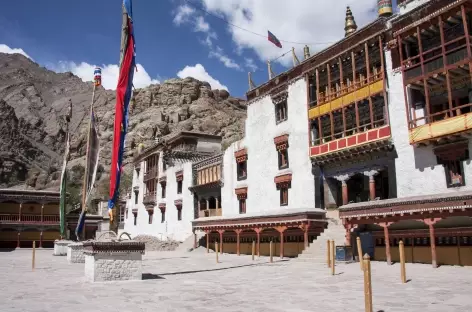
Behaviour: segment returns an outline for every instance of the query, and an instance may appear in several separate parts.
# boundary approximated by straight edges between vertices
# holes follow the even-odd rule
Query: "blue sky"
[[[137,56],[137,61],[144,68],[138,83],[145,85],[156,80],[161,81],[181,75],[191,75],[198,79],[207,78],[213,86],[227,87],[234,96],[244,97],[247,87],[247,71],[254,71],[253,79],[256,84],[267,82],[267,59],[273,59],[295,47],[301,60],[303,45],[283,42],[284,47],[280,49],[271,44],[263,37],[270,29],[279,39],[309,44],[313,52],[342,38],[346,5],[350,3],[357,22],[361,26],[375,19],[376,0],[338,1],[334,4],[329,0],[317,0],[318,4],[311,0],[288,1],[284,0],[258,0],[253,2],[245,0],[190,0],[197,6],[228,20],[237,25],[263,35],[259,36],[230,26],[217,18],[210,16],[181,0],[133,0]],[[0,13],[0,45],[5,45],[11,49],[21,49],[37,63],[57,71],[71,70],[85,80],[91,79],[94,65],[105,66],[117,64],[119,57],[121,18],[121,0],[40,0],[3,1]],[[274,63],[274,72],[281,72],[291,66],[290,54]],[[108,70],[109,78],[105,73],[103,79],[117,79],[112,65]],[[331,12],[332,16],[327,16],[326,12]]]

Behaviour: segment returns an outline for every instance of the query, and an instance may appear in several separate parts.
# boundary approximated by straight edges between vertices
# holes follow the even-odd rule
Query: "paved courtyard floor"
[[[324,265],[291,260],[268,263],[268,258],[263,257],[253,262],[250,256],[221,255],[219,264],[215,264],[215,255],[197,251],[189,253],[163,252],[145,255],[143,263],[144,281],[89,283],[84,282],[84,264],[67,264],[66,257],[54,257],[51,250],[38,250],[36,256],[36,271],[31,271],[31,250],[19,250],[11,252],[0,252],[0,311],[30,311],[34,312],[67,311],[101,312],[170,311],[301,311],[364,312],[363,277],[358,263],[337,265],[334,277]],[[372,262],[373,305],[375,311],[393,312],[418,311],[439,312],[472,311],[472,268],[444,266],[434,270],[430,265],[407,264],[407,276],[410,281],[406,284],[400,284],[400,265],[387,266],[384,262]]]

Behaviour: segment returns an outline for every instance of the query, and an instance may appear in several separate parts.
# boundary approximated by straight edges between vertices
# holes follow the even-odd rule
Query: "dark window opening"
[[[135,205],[139,204],[138,203],[138,198],[139,192],[135,192]]]
[[[162,196],[160,197],[165,198],[166,198],[166,185],[167,184],[163,183],[161,185],[161,194]]]
[[[280,204],[281,206],[285,206],[288,205],[288,187],[286,186],[280,188]]]
[[[148,222],[150,224],[152,224],[153,218],[153,213],[149,213]]]
[[[247,161],[242,161],[237,164],[237,180],[245,180],[247,177]]]
[[[465,184],[465,179],[463,165],[461,161],[455,160],[457,161],[448,161],[444,163],[445,172],[446,176],[446,180],[447,186],[448,188],[464,186]]]
[[[134,221],[133,222],[135,227],[137,224],[137,214],[134,214]]]
[[[180,221],[182,220],[182,210],[180,206],[177,210],[177,220]]]
[[[246,212],[246,199],[239,199],[239,213],[241,214],[245,214]]]
[[[165,210],[161,210],[161,223],[164,223],[165,221]]]
[[[278,151],[278,165],[279,169],[284,169],[289,167],[288,158],[288,150],[286,149],[282,149]]]
[[[182,186],[183,182],[182,184],[183,181],[177,181],[177,194],[181,194],[182,192]]]
[[[279,123],[284,121],[287,120],[288,116],[287,115],[287,100],[285,100],[280,103],[276,104],[275,105],[275,109],[276,123]]]

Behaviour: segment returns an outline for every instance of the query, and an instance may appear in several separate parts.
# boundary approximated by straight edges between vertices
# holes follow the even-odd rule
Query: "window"
[[[148,223],[151,224],[152,224],[153,218],[153,213],[149,211],[148,213],[149,213],[148,219]]]
[[[278,165],[279,169],[284,169],[289,167],[288,160],[288,152],[287,148],[283,149],[278,150]]]
[[[137,190],[135,193],[135,205],[139,204],[138,203],[138,197],[139,193]]]
[[[243,160],[245,161],[238,162],[237,165],[237,180],[245,180],[247,177],[247,160]]]
[[[165,209],[161,209],[161,223],[164,223],[165,221]]]
[[[133,223],[134,221],[134,226],[138,225],[137,224],[137,213],[134,213],[134,219]]]
[[[183,181],[181,180],[179,181],[177,181],[177,194],[181,194],[182,192],[182,183]]]
[[[182,208],[183,207],[179,206],[177,208],[177,220],[180,221],[182,220]]]
[[[447,186],[448,188],[464,186],[465,184],[464,173],[463,166],[461,161],[456,160],[454,161],[448,161],[444,163],[445,172],[446,176],[446,180]]]
[[[279,123],[284,121],[287,120],[287,100],[285,100],[277,104],[275,104],[275,111],[276,123]]]
[[[284,186],[286,185],[280,187],[280,204],[281,206],[285,206],[288,205],[288,186]]]
[[[166,198],[166,183],[161,183],[161,194],[162,196],[160,197],[165,198]]]
[[[246,199],[239,199],[239,213],[241,214],[245,214],[246,212]]]

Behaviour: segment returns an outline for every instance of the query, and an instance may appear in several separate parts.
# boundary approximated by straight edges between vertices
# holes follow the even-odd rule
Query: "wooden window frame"
[[[276,186],[277,190],[279,190],[279,196],[280,206],[288,206],[289,202],[289,190],[291,187],[292,175],[293,174],[290,173],[278,176],[277,175],[274,179]]]
[[[246,214],[246,198],[242,198],[238,199],[239,203],[239,214]]]
[[[288,205],[289,197],[288,199],[289,191],[288,193],[289,187],[287,186],[282,186],[284,187],[280,187],[279,192],[280,190],[280,206],[288,206]]]
[[[181,180],[179,181],[177,181],[177,194],[182,194],[183,185],[183,181]]]
[[[444,162],[443,166],[444,166],[446,182],[447,188],[452,188],[461,187],[466,185],[464,168],[463,166],[463,162],[459,160],[455,160],[451,161],[448,161]],[[456,175],[457,182],[453,184],[453,175]]]
[[[279,124],[287,120],[288,120],[288,110],[287,99],[286,99],[276,104],[274,104],[275,112],[275,116],[276,124]]]

